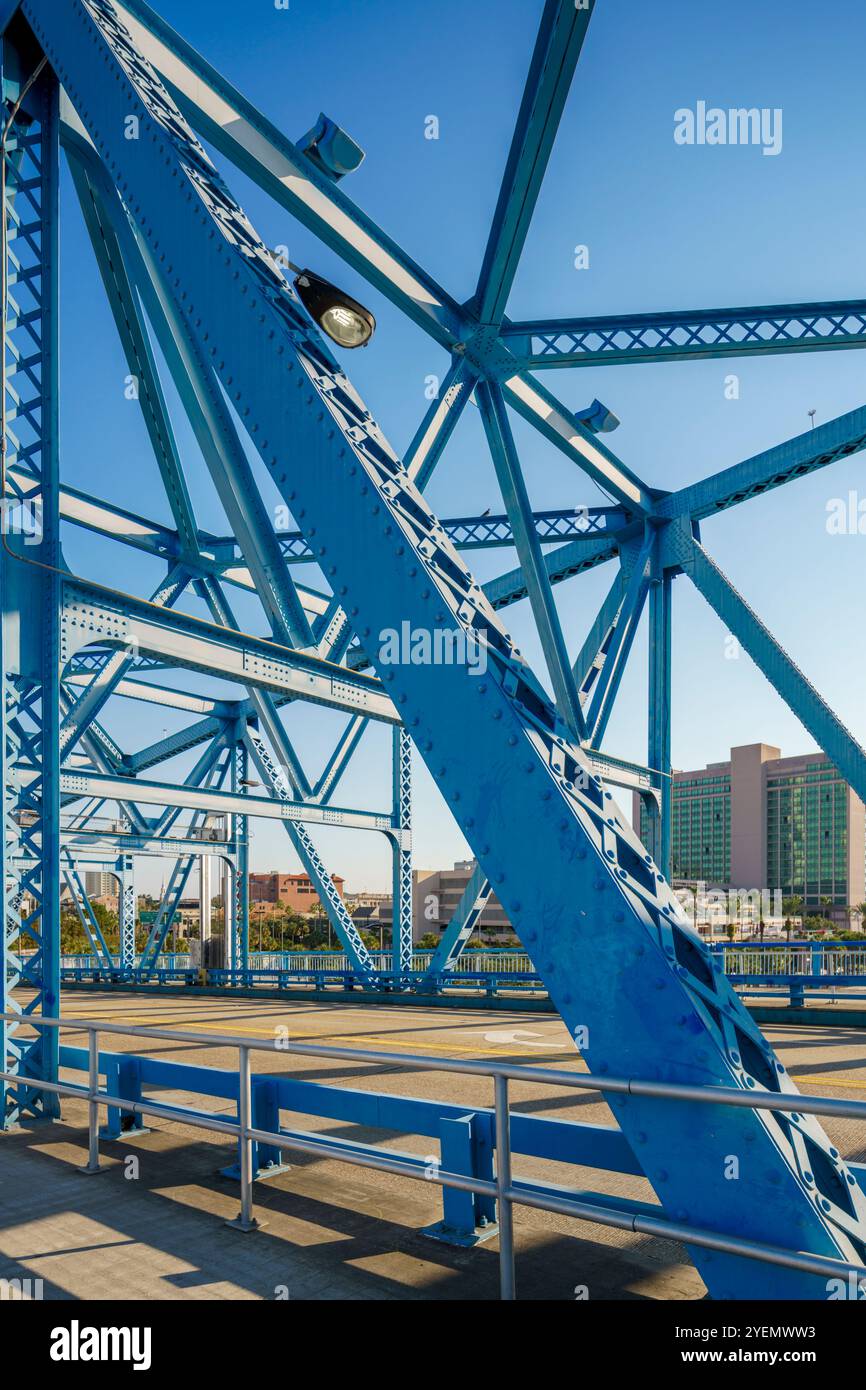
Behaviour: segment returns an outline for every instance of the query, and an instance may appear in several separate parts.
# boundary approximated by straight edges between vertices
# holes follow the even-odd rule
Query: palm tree
[[[792,917],[801,915],[803,905],[803,901],[802,897],[796,896],[791,896],[783,899],[782,908],[785,918],[785,929],[788,942],[790,942],[792,927]]]

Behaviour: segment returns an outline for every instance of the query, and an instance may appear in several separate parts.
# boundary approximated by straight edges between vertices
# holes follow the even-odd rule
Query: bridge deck
[[[497,1298],[497,1239],[469,1251],[426,1240],[418,1231],[441,1218],[439,1190],[417,1182],[312,1158],[295,1157],[290,1171],[256,1186],[256,1209],[266,1228],[244,1237],[219,1224],[237,1213],[237,1188],[217,1173],[234,1155],[230,1139],[157,1121],[151,1133],[102,1147],[107,1172],[91,1178],[76,1171],[86,1161],[86,1106],[67,1100],[62,1124],[42,1123],[5,1137],[0,1152],[0,1278],[42,1277],[46,1298],[274,1298],[282,1285],[292,1298],[402,1299]],[[375,1090],[489,1106],[492,1086],[487,1079],[413,1072],[399,1061],[401,1052],[582,1068],[559,1019],[510,1014],[356,1007],[209,998],[181,1001],[90,994],[66,998],[65,1015],[268,1036],[281,1024],[298,1040],[394,1049],[394,1068],[373,1068],[278,1053],[254,1059],[254,1070],[288,1070],[298,1077]],[[705,1288],[680,1246],[516,1208],[517,1270],[521,1298],[571,1299],[576,1285],[587,1284],[591,1298],[701,1299]],[[777,1026],[768,1031],[783,1060],[804,1089],[849,1098],[866,1098],[866,1039],[856,1030]],[[609,1111],[591,1095],[514,1084],[511,1108],[554,1118],[610,1123]],[[641,1179],[521,1158],[515,1164],[517,1175],[584,1185],[652,1202],[650,1187]],[[236,1061],[230,1050],[154,1042],[149,1050],[160,1058],[229,1067]],[[866,1125],[831,1120],[828,1132],[849,1159],[866,1162]],[[310,1116],[301,1123],[310,1130],[369,1143],[389,1143],[377,1132]],[[408,1134],[397,1141],[403,1149],[426,1154],[432,1141]],[[133,1153],[140,1161],[138,1180],[124,1177],[124,1159]],[[231,1111],[230,1102],[198,1099],[201,1107]],[[133,1040],[111,1039],[112,1050],[135,1050]]]

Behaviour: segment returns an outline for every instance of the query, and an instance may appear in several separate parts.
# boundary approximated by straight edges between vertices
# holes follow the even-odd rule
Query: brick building
[[[249,894],[251,903],[260,902],[283,906],[302,915],[310,913],[319,900],[315,888],[307,874],[278,873],[273,871],[265,873],[249,873]],[[342,876],[333,875],[333,881],[341,897],[344,896]]]

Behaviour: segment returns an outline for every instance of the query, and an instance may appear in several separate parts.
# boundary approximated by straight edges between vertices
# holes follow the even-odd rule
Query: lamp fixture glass
[[[295,279],[294,285],[301,300],[310,315],[330,338],[343,348],[352,349],[364,346],[369,342],[375,330],[376,322],[372,313],[357,301],[325,279],[308,270],[302,270]]]

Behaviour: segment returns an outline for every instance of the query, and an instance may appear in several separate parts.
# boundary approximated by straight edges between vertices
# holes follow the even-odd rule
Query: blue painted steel
[[[764,673],[826,754],[861,798],[866,800],[866,752],[842,723],[819,693],[803,674],[697,541],[678,527],[670,530],[671,550],[693,582],[755,663]]]
[[[866,411],[857,411],[673,495],[650,488],[597,437],[592,419],[567,409],[525,371],[536,360],[616,361],[844,346],[864,337],[862,303],[646,316],[609,324],[508,325],[503,312],[592,6],[547,0],[475,299],[461,307],[358,210],[320,167],[273,127],[139,0],[25,0],[24,10],[81,118],[66,107],[61,131],[77,189],[168,495],[175,529],[144,522],[57,485],[56,311],[57,87],[46,75],[27,101],[36,126],[17,124],[6,172],[11,195],[4,492],[44,493],[49,505],[39,558],[59,567],[58,516],[163,557],[170,576],[150,603],[2,556],[3,621],[4,977],[36,988],[36,1009],[57,1007],[60,847],[78,848],[108,795],[118,802],[124,826],[99,832],[131,874],[131,852],[166,848],[179,859],[140,965],[125,899],[119,979],[192,979],[192,972],[161,968],[158,955],[193,859],[173,827],[180,806],[149,822],[133,800],[137,773],[210,740],[206,776],[233,774],[228,809],[234,885],[226,982],[268,978],[248,968],[247,823],[248,749],[282,811],[339,818],[326,807],[370,717],[395,725],[395,801],[384,830],[394,845],[394,965],[387,978],[374,967],[303,824],[283,820],[350,957],[343,986],[535,987],[537,976],[452,973],[492,884],[592,1067],[700,1083],[794,1089],[664,884],[669,841],[671,578],[689,575],[861,795],[866,789],[866,756],[705,553],[696,533],[700,519],[855,452],[866,444]],[[667,1211],[687,1222],[698,1200],[703,1221],[773,1242],[859,1258],[866,1250],[866,1201],[815,1121],[725,1110],[711,1126],[691,1108],[626,1097],[617,1115]],[[285,284],[280,270],[185,126],[184,116],[452,354],[449,372],[410,446],[404,470]],[[409,796],[410,731],[480,863],[428,972],[412,974]],[[94,719],[108,697],[147,698],[136,672],[169,664],[231,679],[248,688],[247,700],[203,703],[199,724],[127,756]],[[508,515],[437,522],[420,496],[473,388],[486,424]],[[504,405],[506,401],[614,499],[611,508],[532,514]],[[648,591],[651,629],[648,771],[598,753],[602,736]],[[154,361],[159,345],[235,533],[225,541],[198,529]],[[388,667],[381,682],[367,674],[383,632],[404,622],[478,646],[486,658],[482,677],[466,663]],[[550,586],[615,557],[622,569],[572,669]],[[313,788],[278,713],[298,697],[350,712],[350,723]],[[530,597],[560,709],[554,709],[494,612]],[[697,1263],[715,1295],[765,1296],[768,1276],[737,1259],[700,1252]],[[300,531],[281,538],[272,530],[235,418],[259,452]],[[457,549],[515,543],[521,567],[479,587],[462,564]],[[618,815],[598,775],[650,797],[650,855]],[[256,592],[271,626],[270,641],[238,632],[222,583]],[[56,1039],[24,1046],[4,1032],[4,1052],[21,1071],[56,1072]],[[446,1142],[477,1164],[481,1118],[449,1115]],[[749,1147],[761,1176],[732,1193],[719,1157]],[[167,609],[190,578],[212,612],[212,624]],[[330,592],[293,584],[286,561],[315,560]],[[779,1271],[771,1279],[776,1296],[814,1296],[813,1278]],[[22,910],[38,952],[24,962],[12,949]],[[7,98],[22,90],[14,46],[3,44]],[[484,1212],[456,1195],[447,1217],[476,1225]],[[52,1108],[22,1084],[5,1110]],[[17,309],[35,285],[30,258],[43,262],[37,314]],[[152,686],[149,699],[191,709],[193,697]],[[117,1064],[117,1086],[142,1084],[135,1058]],[[266,1078],[255,1101],[268,1114],[280,1097]],[[78,743],[76,762],[60,770],[59,749]],[[16,650],[18,624],[41,642]],[[130,116],[140,123],[141,139],[124,138]],[[142,53],[171,81],[168,96]],[[37,216],[21,218],[16,204],[29,199]],[[141,801],[161,786],[137,780]],[[275,971],[280,984],[304,972]]]
[[[529,598],[543,650],[559,714],[575,740],[584,739],[587,729],[541,550],[531,518],[531,506],[523,478],[503,398],[499,389],[484,382],[477,387],[478,400],[499,484],[511,526],[520,565],[527,586]]]
[[[674,361],[861,347],[866,345],[866,300],[852,300],[775,306],[592,317],[507,324],[503,334],[505,341],[526,367],[592,366],[636,362]]]
[[[256,1076],[253,1091],[254,1113],[262,1128],[289,1135],[293,1132],[280,1125],[280,1111],[329,1119],[366,1129],[416,1135],[439,1142],[440,1154],[422,1157],[401,1154],[422,1169],[433,1164],[474,1177],[491,1177],[495,1146],[493,1110],[296,1080],[285,1076]],[[638,1175],[642,1170],[624,1136],[616,1127],[547,1119],[514,1112],[511,1118],[511,1146],[514,1153],[582,1167]],[[99,1052],[99,1068],[107,1093],[129,1101],[140,1100],[146,1086],[194,1095],[238,1100],[238,1073],[126,1053]],[[443,1222],[435,1234],[464,1245],[482,1223],[492,1223],[495,1214],[491,1199],[475,1198],[457,1203],[446,1190],[443,1194]],[[109,1107],[103,1138],[114,1139],[142,1126],[142,1117],[123,1107]],[[87,1073],[87,1049],[65,1046],[59,1051],[63,1068]],[[280,1150],[256,1146],[257,1176],[266,1176],[266,1166],[280,1164]],[[359,1149],[354,1141],[343,1141],[346,1148]],[[191,1113],[205,1113],[190,1106]]]
[[[648,814],[648,830],[647,847],[667,879],[671,877],[671,837],[672,777],[671,754],[671,648],[672,584],[670,571],[654,575],[649,589],[650,651],[648,686],[648,745],[647,760],[655,794],[645,797]]]
[[[492,885],[480,865],[475,866],[451,918],[431,959],[423,984],[429,987],[440,988],[444,980],[450,977],[459,958],[478,924],[491,895]]]
[[[5,103],[2,110],[3,224],[3,482],[4,506],[23,497],[38,508],[39,528],[31,536],[15,535],[5,512],[0,537],[0,675],[2,827],[0,966],[4,1011],[56,1017],[60,1008],[59,933],[61,872],[59,747],[60,687],[58,567],[60,563],[58,454],[58,85],[47,69],[34,81],[36,58],[19,55],[12,40],[4,36],[2,54],[4,87],[9,78],[20,108],[14,118]],[[20,1079],[0,1084],[0,1125],[4,1128],[27,1115],[59,1114],[57,1097],[28,1086],[27,1076],[58,1080],[58,1030],[40,1029],[34,1038],[21,1034],[18,1024],[1,1023],[4,1069]],[[6,471],[17,466],[33,481],[21,488]],[[14,991],[19,987],[32,991],[23,1006]]]
[[[502,319],[573,76],[596,0],[574,5],[573,0],[546,0],[475,296],[480,324],[499,324]]]
[[[389,669],[395,699],[511,917],[525,935],[569,1027],[590,1032],[583,1049],[593,1066],[711,1084],[776,1088],[791,1084],[685,921],[651,862],[594,778],[578,787],[584,757],[565,741],[548,702],[330,354],[295,306],[278,269],[124,30],[108,0],[72,0],[61,15],[41,0],[25,0],[26,12],[130,208],[143,238],[172,266],[183,266],[184,295],[174,294],[176,307],[259,437],[261,453],[286,501],[316,531],[321,568],[357,607],[362,641],[408,617],[425,628],[444,625],[482,640],[489,657],[484,681],[457,665]],[[708,1224],[784,1244],[794,1224],[799,1244],[821,1253],[857,1254],[866,1231],[866,1208],[816,1122],[807,1118],[785,1123],[746,1110],[721,1114],[712,1129],[686,1105],[667,1107],[663,1122],[656,1102],[629,1096],[617,1110],[623,1130],[640,1149],[642,1166],[667,1207],[687,1221],[699,1173],[701,1213]],[[716,1296],[758,1297],[767,1292],[766,1277],[738,1259],[701,1253],[695,1259]],[[653,500],[602,446],[572,421],[580,457],[639,512]],[[724,1178],[723,1156],[747,1145],[770,1180],[741,1185],[735,1194]],[[777,1295],[817,1295],[815,1279],[785,1270],[773,1278]],[[126,143],[122,124],[131,112],[140,120],[142,139]],[[299,457],[305,466],[289,475],[286,460]],[[144,210],[159,207],[158,233]],[[535,926],[523,928],[529,902]],[[378,564],[367,563],[374,537]],[[515,815],[530,800],[533,814]]]
[[[412,807],[411,788],[411,771],[412,751],[411,740],[405,728],[395,728],[392,733],[392,766],[394,831],[390,837],[392,852],[392,973],[396,987],[406,986],[412,971],[413,951]]]

